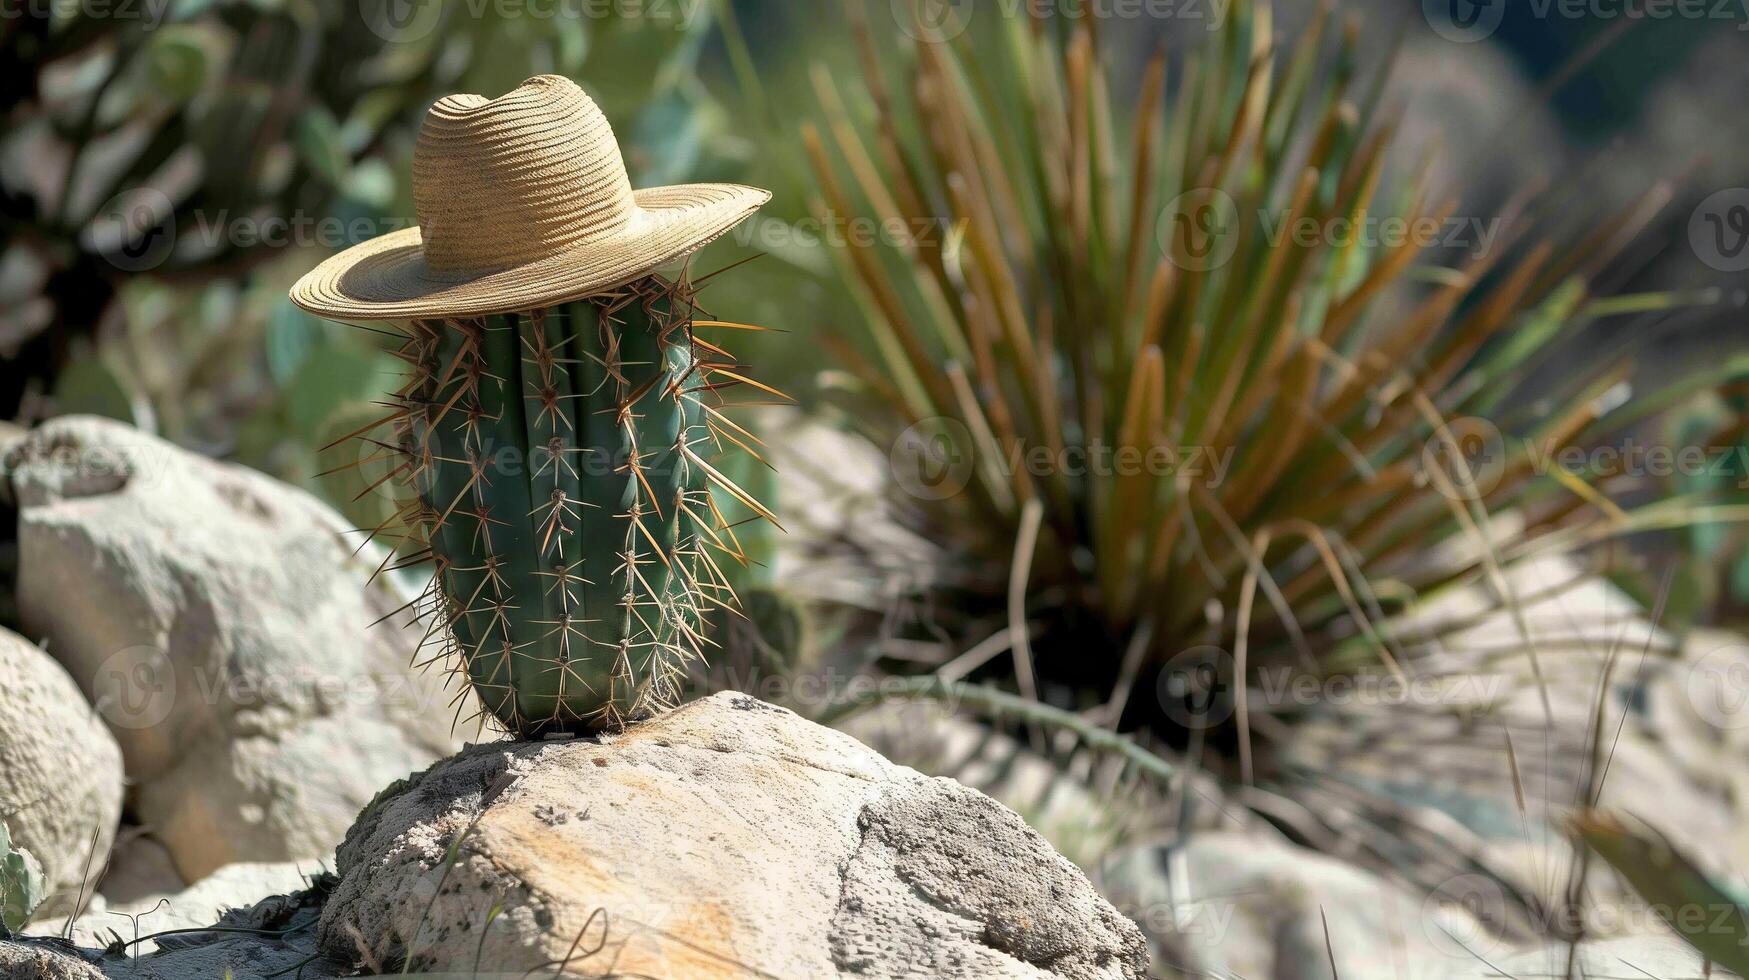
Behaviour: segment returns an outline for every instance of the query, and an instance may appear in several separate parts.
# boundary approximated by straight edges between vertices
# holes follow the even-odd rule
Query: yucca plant
[[[834,252],[863,309],[863,343],[836,346],[862,384],[863,420],[904,466],[909,445],[940,478],[906,504],[955,562],[965,605],[989,614],[951,625],[969,646],[1003,629],[1014,656],[994,659],[982,674],[1116,725],[1174,729],[1158,698],[1140,697],[1179,654],[1210,644],[1231,652],[1240,676],[1274,662],[1319,672],[1400,668],[1409,652],[1388,626],[1391,616],[1442,585],[1487,578],[1519,556],[1693,519],[1689,501],[1666,501],[1629,512],[1605,493],[1614,471],[1575,474],[1545,465],[1550,453],[1603,439],[1680,398],[1682,389],[1624,399],[1632,366],[1610,362],[1562,372],[1552,383],[1537,372],[1550,346],[1604,317],[1711,301],[1711,293],[1604,298],[1591,285],[1665,199],[1666,188],[1606,219],[1562,248],[1523,241],[1535,212],[1513,201],[1493,247],[1443,257],[1416,233],[1377,240],[1341,229],[1450,228],[1455,205],[1428,199],[1423,169],[1397,166],[1387,71],[1362,71],[1366,46],[1355,23],[1334,31],[1325,7],[1288,47],[1275,46],[1268,5],[1243,2],[1178,65],[1156,54],[1137,80],[1110,71],[1095,18],[978,16],[952,41],[903,42],[894,56],[859,19],[861,79],[820,68],[814,78],[822,124],[804,128],[822,218],[932,233],[850,237]],[[1520,512],[1520,527],[1492,527],[1489,514]]]
[[[432,587],[421,604],[436,657],[457,666],[485,712],[522,738],[615,728],[675,703],[685,672],[709,644],[701,625],[706,612],[734,607],[737,596],[722,563],[748,560],[736,533],[737,512],[774,521],[773,514],[711,462],[722,450],[757,453],[755,437],[726,414],[725,391],[754,383],[724,349],[695,335],[696,326],[740,326],[696,319],[695,290],[687,283],[652,276],[600,295],[548,309],[480,318],[412,321],[400,355],[412,369],[390,420],[397,439],[376,445],[391,467],[381,480],[412,489],[412,497],[380,534],[401,544],[399,564],[435,563]]]

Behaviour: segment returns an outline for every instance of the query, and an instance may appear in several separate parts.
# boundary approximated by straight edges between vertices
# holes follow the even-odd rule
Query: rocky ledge
[[[140,959],[40,947],[0,947],[0,966],[9,976],[146,978],[221,975],[247,980],[298,966],[307,977],[401,972],[567,976],[788,977],[1141,978],[1148,965],[1141,931],[1100,897],[1084,875],[1009,809],[958,783],[897,766],[848,736],[742,694],[719,694],[607,738],[477,745],[385,790],[361,815],[338,851],[335,871],[309,891],[229,914],[224,924],[263,930],[259,936],[230,932],[183,936]]]

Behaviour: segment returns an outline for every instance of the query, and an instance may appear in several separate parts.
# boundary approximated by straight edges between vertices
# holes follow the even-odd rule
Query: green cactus
[[[402,515],[437,566],[426,609],[433,614],[431,640],[453,655],[487,711],[523,738],[613,728],[675,703],[687,666],[703,655],[702,614],[737,600],[718,557],[746,561],[720,494],[764,519],[773,515],[708,461],[718,449],[757,441],[723,413],[723,391],[750,382],[719,347],[694,337],[694,295],[689,285],[652,276],[616,290],[550,309],[484,318],[415,321],[402,355],[414,368],[396,417],[400,471],[419,491]]]
[[[47,890],[41,865],[27,850],[12,848],[9,830],[4,821],[0,819],[0,935],[8,935],[23,929],[36,909],[46,897]]]

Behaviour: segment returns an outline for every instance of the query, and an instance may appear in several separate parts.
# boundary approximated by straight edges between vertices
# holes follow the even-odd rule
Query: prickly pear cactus
[[[725,448],[751,448],[752,435],[724,415],[723,391],[750,382],[721,348],[694,337],[694,295],[687,285],[651,277],[606,294],[543,310],[483,318],[415,321],[402,355],[413,367],[396,419],[401,469],[419,496],[402,514],[435,563],[430,640],[452,654],[488,712],[523,738],[613,728],[675,703],[684,673],[705,649],[703,612],[736,600],[721,563],[746,558],[716,497],[725,493],[759,518],[772,515],[709,461]]]
[[[40,864],[28,851],[12,848],[9,831],[4,821],[0,819],[0,935],[15,933],[27,924],[36,909],[46,897],[46,885]]]

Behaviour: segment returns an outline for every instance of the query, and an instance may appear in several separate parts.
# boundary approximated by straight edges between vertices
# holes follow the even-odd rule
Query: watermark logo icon
[[[1505,474],[1507,458],[1505,439],[1499,429],[1486,419],[1467,417],[1451,421],[1434,432],[1423,447],[1422,459],[1423,479],[1451,499],[1471,502],[1483,499],[1498,486]]]
[[[442,16],[442,0],[361,0],[361,13],[366,24],[373,33],[384,40],[393,43],[407,43],[422,40],[435,30]]]
[[[1490,877],[1474,873],[1455,876],[1443,882],[1429,893],[1423,904],[1422,919],[1431,943],[1446,955],[1467,960],[1480,955],[1486,955],[1499,945],[1500,941],[1487,924],[1503,922],[1506,916],[1506,896],[1500,884]]]
[[[1207,645],[1193,647],[1180,652],[1167,662],[1156,681],[1156,693],[1166,717],[1188,730],[1199,731],[1217,727],[1232,718],[1236,710],[1235,698],[1237,689],[1233,658],[1225,649]]]
[[[87,226],[83,237],[85,247],[103,258],[120,271],[134,273],[150,271],[160,266],[171,257],[176,239],[175,206],[167,195],[149,186],[120,191],[99,208]]]
[[[1738,187],[1720,191],[1711,195],[1698,206],[1691,216],[1688,229],[1691,246],[1700,260],[1717,271],[1732,273],[1749,271],[1749,188]]]
[[[960,36],[969,27],[976,0],[891,0],[892,14],[901,31],[915,40],[925,43],[944,43]]]
[[[1205,271],[1221,267],[1231,260],[1238,246],[1239,209],[1232,197],[1217,188],[1200,188],[1187,191],[1170,201],[1160,214],[1156,228],[1156,239],[1165,256],[1176,266],[1187,271]]]
[[[1459,43],[1475,43],[1491,37],[1499,28],[1504,19],[1506,0],[1422,0],[1424,18],[1434,31],[1447,40]]]
[[[1696,714],[1709,725],[1720,730],[1737,730],[1749,728],[1749,649],[1734,644],[1712,650],[1691,664],[1687,675],[1686,694]]]
[[[915,423],[900,434],[889,455],[890,468],[896,483],[905,492],[916,499],[929,501],[946,499],[963,491],[969,483],[975,467],[975,454],[969,430],[962,422],[948,417],[935,417]]]
[[[176,670],[166,651],[157,647],[145,645],[123,649],[108,657],[93,676],[92,696],[97,712],[113,727],[130,730],[152,728],[164,722],[173,710],[176,700]]]

